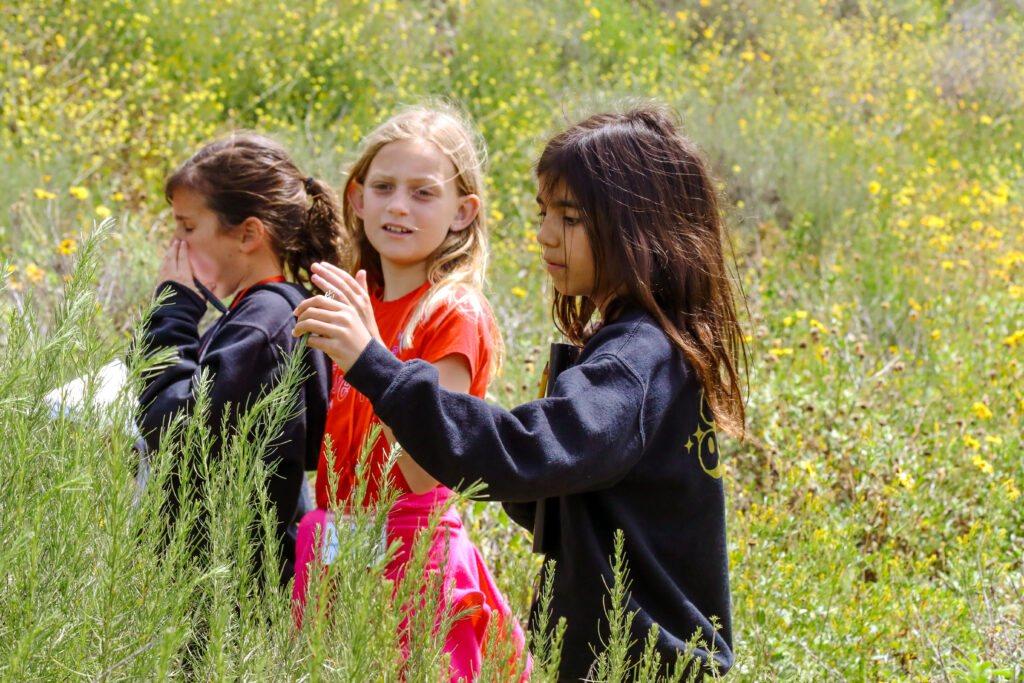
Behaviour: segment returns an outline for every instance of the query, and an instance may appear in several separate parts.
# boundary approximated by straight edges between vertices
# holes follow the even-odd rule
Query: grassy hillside
[[[129,547],[148,517],[131,513],[129,436],[46,418],[42,393],[120,353],[152,291],[159,251],[171,233],[161,180],[202,143],[235,128],[253,128],[279,137],[308,171],[339,186],[360,137],[401,105],[441,96],[458,101],[480,126],[490,153],[488,209],[494,230],[490,292],[510,354],[490,392],[505,406],[532,397],[552,332],[546,305],[550,287],[538,265],[532,163],[547,135],[593,110],[628,97],[654,97],[674,105],[720,178],[748,309],[744,322],[751,351],[748,440],[726,441],[737,680],[1024,680],[1024,467],[1021,419],[1024,414],[1024,14],[1012,0],[900,0],[585,2],[303,2],[71,0],[0,5],[0,208],[3,328],[0,332],[0,539],[0,676],[127,677],[180,673],[188,643],[208,642],[197,675],[214,678],[358,675],[346,648],[384,598],[375,593],[345,618],[346,638],[299,646],[280,631],[288,616],[267,597],[269,620],[243,619],[227,604],[208,604],[205,635],[197,641],[191,595],[215,596],[224,575],[178,574]],[[519,613],[525,614],[536,563],[525,539],[490,505],[468,505],[463,515]],[[107,217],[114,222],[98,242],[89,239]]]

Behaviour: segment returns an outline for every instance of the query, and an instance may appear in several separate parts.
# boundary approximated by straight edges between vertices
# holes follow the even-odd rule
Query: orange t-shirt
[[[458,305],[447,301],[438,305],[431,315],[421,321],[414,332],[411,348],[400,348],[400,336],[420,298],[426,293],[430,283],[426,283],[418,289],[397,300],[385,302],[376,297],[370,297],[380,336],[395,356],[404,361],[417,358],[433,363],[453,354],[463,356],[469,365],[471,377],[470,394],[484,399],[489,378],[493,346],[492,333],[496,326],[488,308],[477,294],[469,294]],[[345,506],[355,486],[354,474],[362,449],[363,441],[372,424],[379,422],[368,399],[350,386],[344,379],[344,373],[335,365],[333,369],[333,381],[316,481],[316,496],[318,508],[329,508],[331,501],[328,472],[330,457],[326,447],[329,434],[335,456],[334,469],[338,475],[337,502]],[[383,467],[388,450],[387,442],[382,433],[369,455],[370,475],[364,504],[371,505],[378,501],[384,477]],[[399,468],[395,466],[390,474],[394,484],[402,494],[411,492]]]

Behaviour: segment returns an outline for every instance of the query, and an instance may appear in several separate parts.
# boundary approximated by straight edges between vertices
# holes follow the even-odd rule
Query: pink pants
[[[523,632],[493,580],[478,550],[468,537],[457,512],[450,507],[443,513],[433,535],[424,571],[443,574],[442,607],[450,614],[460,614],[447,635],[444,649],[450,656],[450,680],[474,680],[487,647],[487,631],[492,619],[496,620],[501,631],[515,639],[517,656],[522,653],[524,642]],[[442,486],[422,495],[408,494],[398,500],[388,516],[387,545],[398,539],[401,545],[386,570],[386,577],[397,584],[404,578],[407,563],[418,532],[427,529],[432,509],[447,502],[451,492]],[[334,514],[317,508],[303,517],[298,532],[295,584],[293,590],[293,611],[297,626],[301,627],[309,577],[310,562],[319,554],[327,565],[333,558],[332,535],[346,532],[334,526]]]

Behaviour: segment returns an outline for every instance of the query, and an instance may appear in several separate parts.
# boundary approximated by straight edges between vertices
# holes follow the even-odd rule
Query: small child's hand
[[[311,281],[325,292],[332,292],[337,299],[346,301],[355,308],[372,337],[383,344],[376,322],[367,285],[366,271],[359,270],[354,278],[347,272],[329,263],[324,262],[313,264]]]
[[[331,297],[319,295],[302,302],[294,311],[297,321],[292,334],[297,337],[309,333],[308,346],[323,351],[346,373],[373,338],[356,307],[334,290],[326,290],[332,293]]]
[[[173,239],[170,244],[164,256],[158,271],[158,284],[168,281],[172,281],[188,287],[194,291],[198,291],[194,284],[192,267],[188,257],[188,245],[182,240]]]

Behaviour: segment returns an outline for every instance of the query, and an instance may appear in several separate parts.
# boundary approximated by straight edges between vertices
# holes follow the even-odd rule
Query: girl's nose
[[[556,247],[558,244],[558,235],[553,225],[555,221],[550,216],[543,216],[541,223],[536,235],[536,240],[540,245],[548,247]]]
[[[394,215],[406,215],[408,212],[407,199],[402,192],[393,192],[388,201],[386,209],[390,213]]]

